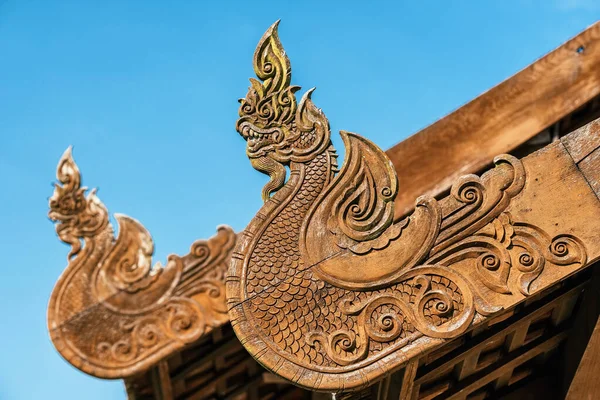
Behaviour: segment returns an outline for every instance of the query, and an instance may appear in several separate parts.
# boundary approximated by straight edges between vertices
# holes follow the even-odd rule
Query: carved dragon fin
[[[49,217],[56,223],[56,230],[60,239],[71,246],[67,267],[56,284],[51,296],[48,308],[48,327],[52,341],[61,355],[74,366],[87,373],[102,378],[124,378],[141,372],[227,320],[224,293],[224,273],[237,236],[230,228],[220,227],[217,235],[210,239],[194,242],[189,254],[182,257],[171,255],[165,267],[158,264],[152,266],[153,243],[150,233],[136,219],[120,214],[115,215],[120,228],[116,240],[108,218],[108,211],[92,190],[86,197],[79,170],[72,157],[72,150],[68,147],[58,164],[57,175],[58,182],[50,199]]]
[[[398,192],[398,181],[393,165],[385,153],[372,142],[356,134],[342,131],[341,135],[346,148],[346,159],[341,170],[332,183],[323,191],[305,220],[301,233],[301,245],[310,265],[320,263],[314,270],[321,278],[337,286],[353,289],[375,288],[393,282],[403,271],[419,262],[431,248],[439,227],[440,215],[436,201],[432,199],[419,199],[415,213],[411,217],[394,224],[394,200]],[[394,257],[394,263],[385,262],[391,253]],[[372,264],[378,264],[379,268],[371,268]]]

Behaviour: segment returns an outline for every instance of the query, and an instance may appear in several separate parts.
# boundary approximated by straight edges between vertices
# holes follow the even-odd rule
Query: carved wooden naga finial
[[[239,338],[250,353],[267,368],[301,386],[316,390],[338,391],[362,388],[406,362],[409,357],[430,345],[463,334],[474,321],[528,295],[531,283],[542,273],[546,261],[559,265],[585,263],[586,253],[579,240],[566,234],[552,238],[533,225],[514,224],[506,207],[522,190],[527,176],[520,160],[506,154],[495,159],[496,168],[479,177],[469,174],[455,183],[448,198],[438,201],[432,198],[418,198],[413,215],[401,221],[393,222],[394,200],[399,190],[395,170],[384,152],[371,142],[353,133],[341,132],[346,149],[346,160],[337,175],[336,154],[330,140],[330,130],[326,116],[312,103],[310,89],[297,104],[294,93],[300,89],[291,85],[291,65],[279,40],[276,22],[262,37],[254,55],[254,69],[260,81],[253,79],[247,97],[241,101],[237,130],[247,142],[247,154],[255,168],[272,178],[263,190],[264,205],[241,236],[236,247],[227,280],[227,293],[230,319]],[[490,301],[491,293],[510,300]],[[286,182],[286,165],[290,171]]]
[[[56,184],[54,193],[50,199],[49,217],[56,222],[56,231],[62,241],[71,245],[67,267],[54,288],[48,307],[48,323],[51,339],[62,356],[80,370],[100,378],[123,378],[143,371],[226,320],[224,273],[237,236],[229,227],[220,227],[216,236],[208,240],[199,240],[193,243],[189,254],[182,257],[171,255],[165,268],[158,264],[152,266],[153,242],[150,235],[139,222],[125,215],[115,214],[120,230],[116,239],[108,217],[108,212],[93,190],[85,197],[86,188],[82,187],[80,174],[69,147],[60,160],[57,171],[57,179],[62,185]]]

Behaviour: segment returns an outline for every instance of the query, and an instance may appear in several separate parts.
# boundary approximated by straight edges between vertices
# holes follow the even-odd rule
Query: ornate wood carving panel
[[[152,266],[153,241],[146,229],[137,220],[121,214],[114,215],[120,227],[118,237],[114,236],[107,209],[92,190],[86,195],[86,188],[81,186],[80,173],[69,148],[59,162],[57,173],[58,183],[50,200],[49,217],[56,222],[56,230],[60,239],[71,246],[67,259],[68,265],[54,288],[48,308],[48,325],[52,341],[62,356],[76,367],[89,374],[104,378],[120,378],[141,372],[228,319],[225,303],[224,276],[237,235],[229,228],[222,225],[213,238],[193,242],[189,254],[182,257],[171,255],[164,267],[158,263]]]
[[[560,141],[522,160],[505,154],[495,158],[496,167],[481,176],[468,175],[456,180],[445,199],[419,198],[413,215],[394,223],[394,201],[400,189],[392,163],[380,148],[356,134],[341,131],[347,154],[339,173],[327,118],[311,101],[312,89],[306,92],[298,103],[295,94],[300,88],[291,84],[291,64],[278,38],[276,22],[259,41],[254,57],[254,67],[258,80],[252,79],[247,97],[241,100],[237,130],[247,142],[247,153],[253,167],[271,177],[261,192],[265,203],[238,240],[226,283],[229,313],[234,330],[247,350],[266,368],[305,388],[336,392],[363,388],[404,365],[407,361],[465,333],[489,317],[501,313],[587,265],[598,257],[600,246],[600,229],[584,222],[600,216],[600,208],[596,197]]]

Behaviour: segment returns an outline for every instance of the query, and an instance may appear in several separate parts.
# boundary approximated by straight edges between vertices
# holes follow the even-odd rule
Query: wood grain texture
[[[402,376],[401,387],[400,391],[399,400],[411,400],[412,394],[414,391],[414,386],[416,374],[419,362],[419,359],[413,359],[407,363],[404,372]]]
[[[168,364],[164,361],[160,361],[152,370],[152,376],[154,391],[157,395],[157,400],[174,400],[172,385],[169,374],[169,369]]]
[[[588,156],[578,163],[578,167],[590,185],[590,186],[600,199],[600,148],[595,150],[591,153]]]
[[[600,392],[600,381],[597,376],[600,374],[600,319],[598,319],[594,330],[570,387],[566,399],[569,400],[588,400],[597,399]]]
[[[294,93],[300,89],[291,84],[291,64],[279,40],[276,23],[261,37],[254,56],[254,69],[257,75],[239,109],[238,131],[247,143],[246,152],[253,167],[271,177],[261,193],[265,203],[241,235],[234,251],[226,284],[230,321],[241,343],[264,367],[297,385],[312,390],[339,392],[363,389],[405,366],[407,362],[436,350],[449,341],[511,315],[512,309],[555,287],[600,257],[600,226],[588,223],[600,214],[600,202],[560,139],[521,160],[507,154],[494,157],[495,166],[481,176],[465,175],[454,180],[448,195],[440,199],[424,196],[417,200],[415,213],[402,220],[394,221],[394,207],[399,194],[398,180],[389,158],[375,144],[353,133],[341,132],[347,154],[339,172],[327,117],[311,100],[311,89],[298,102]],[[561,331],[536,348],[528,348],[488,381],[502,384],[517,366],[556,347],[567,334]],[[475,355],[457,366],[459,379],[473,374],[477,364]],[[600,133],[600,127],[594,125],[587,131],[588,138]],[[465,387],[467,393],[481,389],[478,385]]]
[[[600,119],[596,119],[566,136],[560,139],[576,164],[578,164],[586,158],[597,149],[600,148],[600,135],[594,134],[594,132],[600,131]]]
[[[590,364],[590,354],[587,355],[587,364],[583,360],[584,354],[588,352],[588,346],[591,351],[599,351],[599,349],[591,350],[598,345],[598,338],[594,339],[598,331],[597,327],[600,314],[600,264],[596,263],[591,269],[591,279],[584,292],[577,308],[573,314],[573,328],[564,349],[564,355],[560,361],[562,380],[562,388],[561,393],[563,398],[568,396],[568,392],[576,393],[583,396],[570,397],[574,398],[585,398],[584,394],[595,394],[597,388],[593,385],[582,384],[582,376],[588,375],[591,370],[600,368],[600,364]],[[577,375],[580,378],[574,379]],[[596,369],[596,374],[600,371]]]
[[[592,189],[600,199],[600,133],[600,118],[586,125],[567,136],[561,139],[564,145]]]
[[[600,23],[596,23],[583,32],[505,81],[433,124],[386,151],[397,172],[401,190],[396,200],[395,218],[399,218],[413,209],[415,199],[422,195],[436,196],[448,189],[453,181],[463,174],[476,172],[487,165],[495,155],[510,151],[600,94]]]

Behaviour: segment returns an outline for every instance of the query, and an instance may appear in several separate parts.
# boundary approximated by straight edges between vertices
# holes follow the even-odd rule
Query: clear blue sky
[[[226,223],[241,231],[261,204],[260,191],[267,178],[251,168],[244,154],[244,143],[234,129],[239,98],[245,96],[254,48],[265,29],[281,17],[280,36],[293,64],[293,82],[306,88],[317,86],[313,99],[329,118],[333,131],[344,129],[359,132],[385,149],[485,91],[592,24],[600,15],[600,4],[595,0],[465,1],[293,1],[192,2],[188,1],[47,1],[0,0],[0,209],[2,213],[0,287],[2,306],[0,337],[0,399],[124,399],[122,381],[103,381],[86,376],[61,359],[48,339],[45,319],[48,296],[64,266],[68,248],[59,242],[46,215],[56,164],[63,151],[72,143],[86,186],[99,187],[99,195],[111,212],[127,213],[143,222],[155,238],[157,260],[164,261],[170,252],[184,254],[194,239],[210,237],[218,224]],[[338,134],[334,134],[336,146],[341,146]]]

